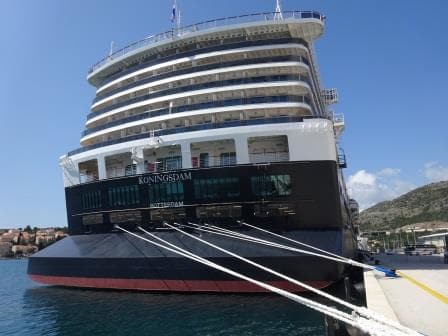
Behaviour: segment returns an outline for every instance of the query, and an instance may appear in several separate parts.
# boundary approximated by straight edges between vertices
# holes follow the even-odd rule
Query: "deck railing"
[[[263,153],[253,153],[249,154],[250,163],[257,163],[272,162],[276,162],[289,161],[289,152],[265,152]]]
[[[90,74],[110,62],[118,58],[126,55],[138,49],[166,40],[179,38],[200,31],[236,24],[240,24],[261,21],[278,21],[292,19],[316,19],[324,22],[325,16],[315,11],[284,11],[282,14],[283,19],[279,19],[276,12],[270,12],[258,13],[236,16],[217,19],[206,21],[183,27],[178,29],[174,29],[158,34],[150,36],[146,38],[130,44],[123,48],[118,50],[104,58],[92,66],[92,67],[89,71]]]
[[[141,120],[158,116],[184,112],[197,111],[207,109],[242,105],[261,104],[292,103],[302,103],[310,105],[310,99],[306,96],[298,96],[264,96],[232,99],[217,101],[213,101],[201,103],[177,106],[177,107],[159,109],[146,111],[140,114],[112,121],[108,123],[95,127],[86,129],[82,133],[82,137],[112,127],[135,121]]]
[[[185,127],[181,127],[157,130],[154,134],[154,131],[147,132],[116,139],[114,139],[88,146],[79,148],[68,153],[68,156],[70,156],[84,152],[93,149],[115,144],[136,140],[148,138],[152,136],[161,136],[189,132],[215,129],[231,127],[249,126],[280,123],[301,122],[305,119],[317,118],[312,116],[306,117],[286,117],[265,118],[229,121],[216,123],[208,123],[200,125],[196,125]]]

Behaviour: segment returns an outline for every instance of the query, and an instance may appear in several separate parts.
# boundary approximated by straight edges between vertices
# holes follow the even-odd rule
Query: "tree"
[[[31,227],[29,226],[31,225],[27,225],[24,229],[23,231],[28,232],[26,233],[31,233],[32,231]]]

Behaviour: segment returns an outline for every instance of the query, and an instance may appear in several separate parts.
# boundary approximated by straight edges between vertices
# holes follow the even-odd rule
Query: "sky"
[[[444,0],[370,0],[282,0],[283,10],[318,10],[327,16],[325,33],[315,44],[324,88],[338,88],[340,99],[332,108],[345,116],[346,130],[341,140],[341,146],[347,155],[348,167],[345,171],[348,190],[364,209],[380,201],[390,199],[427,183],[448,179],[448,116],[445,99],[448,95],[448,19],[448,1]],[[171,0],[134,0],[122,1],[102,0],[80,1],[58,0],[1,0],[0,8],[0,228],[34,226],[42,227],[66,225],[64,189],[58,159],[62,154],[79,147],[79,141],[95,90],[85,81],[88,69],[108,53],[111,41],[118,48],[147,36],[170,29]],[[216,1],[212,0],[178,0],[183,25],[221,17],[274,10],[275,0]]]

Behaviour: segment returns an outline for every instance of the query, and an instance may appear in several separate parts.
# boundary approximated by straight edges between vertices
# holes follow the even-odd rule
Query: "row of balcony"
[[[207,21],[176,29],[171,30],[163,33],[154,35],[133,43],[115,52],[99,61],[89,70],[89,74],[97,70],[113,60],[124,56],[132,52],[133,53],[138,49],[146,48],[156,43],[159,43],[166,40],[170,40],[208,29],[227,26],[228,25],[255,22],[278,21],[278,13],[274,12],[263,12],[265,13],[260,13],[237,16]],[[322,14],[314,11],[286,11],[282,13],[282,20],[297,19],[316,19],[323,22],[325,18]]]
[[[92,118],[113,110],[121,107],[151,99],[170,95],[178,93],[183,93],[191,91],[236,85],[251,84],[256,84],[268,82],[298,81],[299,81],[309,84],[309,80],[308,76],[299,74],[300,75],[282,75],[262,76],[242,78],[232,79],[205,83],[186,86],[173,88],[132,98],[96,111],[89,114],[87,118],[88,120]]]
[[[294,56],[289,55],[289,56],[264,57],[256,58],[244,59],[233,61],[224,62],[209,64],[187,68],[172,71],[144,78],[140,80],[134,81],[129,84],[104,92],[98,94],[93,100],[92,104],[125,90],[145,84],[172,77],[187,74],[193,74],[197,72],[215,69],[220,69],[228,67],[246,65],[251,65],[262,64],[270,62],[286,62],[290,61],[299,62],[309,65],[309,62],[307,58],[302,56]]]
[[[207,109],[214,108],[234,106],[242,106],[243,110],[245,105],[256,104],[260,104],[297,103],[303,103],[309,105],[311,104],[309,97],[304,95],[285,95],[283,96],[266,96],[232,99],[217,101],[213,101],[202,103],[185,105],[169,108],[165,108],[148,111],[129,117],[117,120],[95,127],[87,129],[82,132],[82,137],[112,127],[140,120],[142,120],[159,116],[179,113],[184,112],[190,112]]]
[[[246,120],[239,120],[214,123],[210,123],[184,127],[180,127],[169,129],[165,129],[147,132],[126,137],[110,140],[92,145],[79,148],[68,153],[68,156],[70,156],[88,151],[94,149],[106,146],[137,140],[154,137],[155,136],[162,136],[188,132],[208,130],[223,128],[271,124],[283,123],[300,122],[306,119],[316,118],[313,116],[308,117],[304,116],[302,117],[287,117],[265,118]]]
[[[152,161],[147,161],[140,163],[134,163],[119,167],[110,168],[106,170],[107,178],[113,178],[129,176],[133,176],[138,174],[155,173],[160,173],[172,171],[176,171],[182,169],[182,160],[181,156],[172,156],[174,157],[163,158]],[[196,156],[192,156],[191,161],[192,168],[200,168],[223,167],[233,166],[237,165],[236,152],[224,152],[217,156],[211,156],[206,153]],[[249,154],[250,164],[255,164],[275,162],[282,162],[289,161],[289,151],[254,153]],[[85,171],[79,174],[80,179],[80,183],[85,183],[99,180],[97,171]],[[96,170],[94,166],[92,170]]]

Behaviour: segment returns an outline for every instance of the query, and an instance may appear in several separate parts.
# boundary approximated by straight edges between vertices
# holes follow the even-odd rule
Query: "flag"
[[[172,13],[171,18],[171,22],[173,22],[174,23],[176,19],[176,3],[173,3]]]

